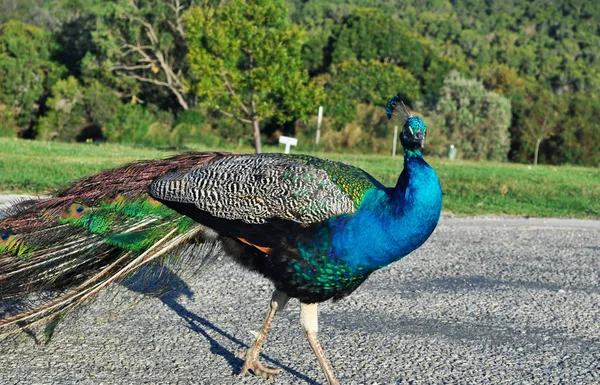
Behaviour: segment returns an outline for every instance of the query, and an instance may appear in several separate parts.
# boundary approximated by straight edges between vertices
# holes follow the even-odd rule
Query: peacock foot
[[[235,356],[238,358],[245,359],[245,361],[239,376],[243,376],[250,370],[254,375],[259,376],[267,380],[275,380],[277,375],[281,372],[281,369],[277,369],[264,366],[259,362],[257,352],[253,352],[253,349],[248,349],[242,351]]]

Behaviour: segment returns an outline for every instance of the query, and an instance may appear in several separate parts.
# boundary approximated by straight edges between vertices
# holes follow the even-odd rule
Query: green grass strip
[[[444,210],[458,215],[496,215],[501,214],[544,217],[600,218],[600,169],[570,166],[531,166],[520,164],[466,161],[451,161],[444,159],[426,158],[439,175],[444,193]],[[136,160],[165,157],[176,153],[175,149],[163,150],[108,144],[89,144],[51,143],[0,138],[0,191],[11,193],[40,193],[57,187],[70,180]],[[402,168],[402,157],[392,158],[388,156],[321,153],[313,153],[313,155],[350,163],[364,169],[386,185],[394,185]],[[267,151],[282,151],[276,147],[267,147]],[[208,150],[201,147],[192,147],[198,150]],[[251,152],[249,147],[241,150]]]

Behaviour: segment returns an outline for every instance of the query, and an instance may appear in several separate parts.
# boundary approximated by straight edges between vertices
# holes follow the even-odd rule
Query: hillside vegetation
[[[245,144],[275,144],[280,134],[298,136],[302,150],[389,153],[394,123],[389,123],[382,108],[391,96],[400,92],[407,105],[431,126],[429,154],[445,156],[450,143],[456,146],[461,159],[599,166],[600,153],[600,2],[589,0],[503,1],[445,0],[340,1],[292,0],[231,1],[153,0],[24,0],[0,4],[0,136],[42,139],[50,141],[103,141],[153,146],[178,146],[194,143],[210,147]],[[313,146],[318,105],[324,106],[325,115],[320,146]]]

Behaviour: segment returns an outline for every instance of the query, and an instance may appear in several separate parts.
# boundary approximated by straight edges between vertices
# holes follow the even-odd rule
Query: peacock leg
[[[288,296],[282,292],[275,290],[273,293],[268,314],[260,331],[257,335],[254,344],[251,348],[241,352],[236,356],[239,358],[246,358],[240,374],[241,377],[250,369],[254,374],[262,377],[266,379],[274,380],[276,376],[281,370],[263,366],[259,361],[258,358],[262,346],[273,321],[277,311],[283,309],[289,300]]]
[[[332,367],[323,350],[317,338],[318,326],[318,303],[309,304],[301,303],[301,308],[300,321],[305,331],[310,345],[318,360],[322,370],[326,377],[329,385],[339,385],[339,381],[335,377]]]

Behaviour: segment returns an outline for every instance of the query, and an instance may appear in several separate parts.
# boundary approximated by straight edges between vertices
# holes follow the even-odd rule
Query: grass
[[[530,166],[518,164],[464,161],[451,161],[443,159],[427,158],[439,175],[444,193],[444,210],[459,215],[504,214],[547,217],[600,218],[600,169],[569,166]],[[0,138],[0,191],[39,193],[53,189],[70,180],[135,160],[163,157],[176,153],[176,149],[163,150],[108,144],[85,144],[51,143]],[[316,153],[314,155],[353,164],[366,170],[386,185],[394,185],[402,168],[402,158],[377,155],[363,155]],[[250,152],[249,148],[238,148],[233,150]],[[208,150],[201,147],[194,147],[193,150]],[[282,151],[274,147],[266,150]]]

